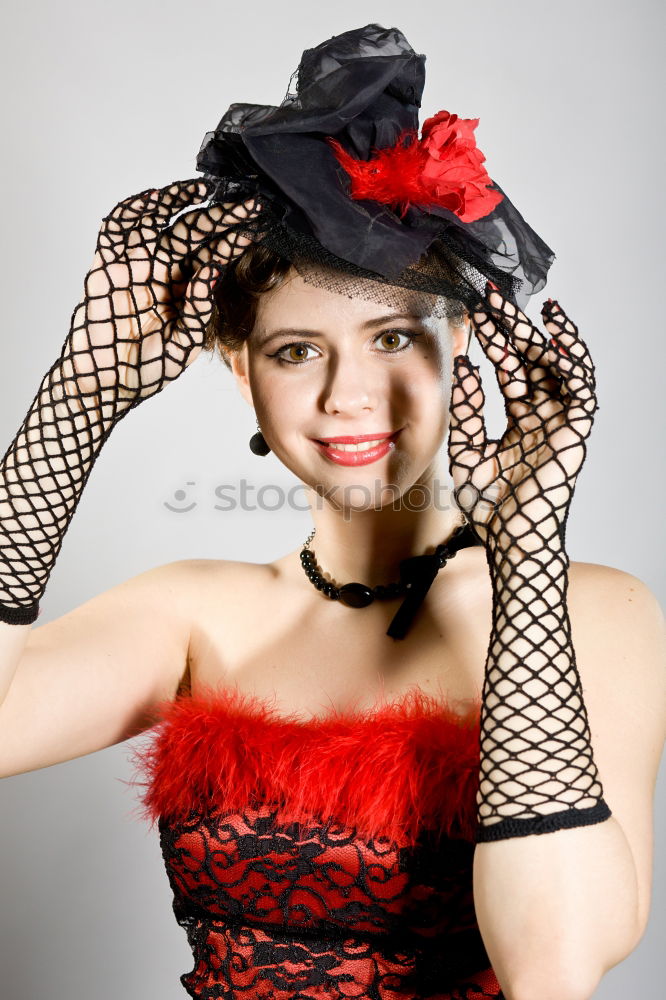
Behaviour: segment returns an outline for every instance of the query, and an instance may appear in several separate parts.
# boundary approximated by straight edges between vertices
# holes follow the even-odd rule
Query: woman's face
[[[347,507],[372,500],[375,509],[393,501],[435,469],[435,460],[447,432],[453,354],[466,350],[466,327],[451,327],[445,318],[417,315],[411,293],[406,289],[397,307],[348,297],[307,283],[292,269],[281,286],[261,295],[253,331],[241,350],[229,358],[244,398],[254,407],[259,424],[270,449],[302,482],[329,496],[342,489]],[[321,443],[323,438],[356,437],[382,439],[381,445],[371,451],[350,452]]]

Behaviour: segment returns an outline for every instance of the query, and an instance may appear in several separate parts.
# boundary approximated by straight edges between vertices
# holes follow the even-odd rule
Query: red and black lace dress
[[[503,997],[478,931],[472,895],[472,870],[479,761],[479,702],[463,717],[441,701],[414,688],[400,700],[369,712],[341,713],[307,721],[282,717],[264,702],[232,690],[184,698],[160,706],[160,721],[135,757],[144,777],[142,797],[147,815],[158,822],[163,855],[173,893],[175,918],[187,933],[194,957],[194,969],[180,978],[189,996],[205,1000],[221,998],[287,1000],[370,998],[377,1000],[477,1000]]]

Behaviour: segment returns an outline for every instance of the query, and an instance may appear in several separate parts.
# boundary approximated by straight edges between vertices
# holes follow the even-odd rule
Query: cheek
[[[253,395],[257,417],[261,426],[269,430],[275,437],[285,441],[293,434],[304,433],[312,424],[317,405],[317,395],[313,388],[306,385],[303,381],[297,386],[277,377],[269,376],[258,381],[253,389]]]
[[[437,453],[447,439],[450,422],[451,375],[448,369],[433,372],[430,379],[419,386],[420,392],[417,413],[417,425],[423,429],[423,444],[428,452]]]
[[[438,413],[448,414],[452,388],[452,352],[448,345],[439,345],[436,349],[431,349],[423,354],[419,368],[405,384],[412,405],[421,413],[432,416]]]

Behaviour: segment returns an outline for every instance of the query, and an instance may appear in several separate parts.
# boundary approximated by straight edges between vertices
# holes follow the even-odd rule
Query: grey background
[[[192,175],[200,141],[232,101],[279,103],[303,50],[334,34],[374,21],[400,27],[416,50],[429,56],[422,119],[442,108],[481,120],[476,135],[492,175],[558,255],[547,288],[527,310],[535,320],[544,297],[557,297],[580,327],[598,365],[601,408],[569,523],[570,557],[617,566],[642,578],[663,598],[661,367],[664,361],[662,316],[651,292],[663,289],[663,3],[596,0],[376,3],[342,0],[321,9],[311,1],[238,3],[160,0],[4,2],[1,117],[2,156],[0,452],[14,436],[45,371],[58,353],[90,263],[100,219],[118,200],[134,192]],[[0,990],[5,1000],[104,1000],[183,997],[178,975],[192,967],[190,950],[170,911],[171,898],[155,835],[138,821],[126,745],[5,782],[0,785]],[[300,544],[310,529],[309,515],[297,510],[216,510],[215,487],[221,484],[295,484],[273,457],[258,459],[247,449],[253,418],[218,359],[201,358],[181,379],[119,424],[98,460],[49,583],[42,620],[51,620],[109,587],[154,565],[194,556],[267,561]],[[649,930],[632,957],[607,975],[594,997],[605,1000],[655,994],[663,977],[665,796],[663,768],[656,809],[654,896]],[[169,512],[177,489],[186,489],[190,513]]]

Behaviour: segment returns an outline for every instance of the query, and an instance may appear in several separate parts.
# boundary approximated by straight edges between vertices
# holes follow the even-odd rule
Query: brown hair
[[[215,288],[213,313],[206,331],[203,347],[204,351],[213,351],[217,349],[226,366],[230,368],[227,353],[239,351],[254,327],[259,297],[262,293],[281,286],[292,266],[291,262],[260,244],[251,244],[225,271]]]
[[[225,271],[215,288],[213,313],[207,328],[203,345],[203,351],[214,352],[216,348],[225,365],[230,368],[228,354],[238,352],[253,330],[260,295],[283,284],[292,266],[291,262],[261,244],[251,244]],[[449,322],[459,323],[463,322],[463,305],[456,300],[449,299]],[[428,266],[428,253],[421,259],[422,265]]]

